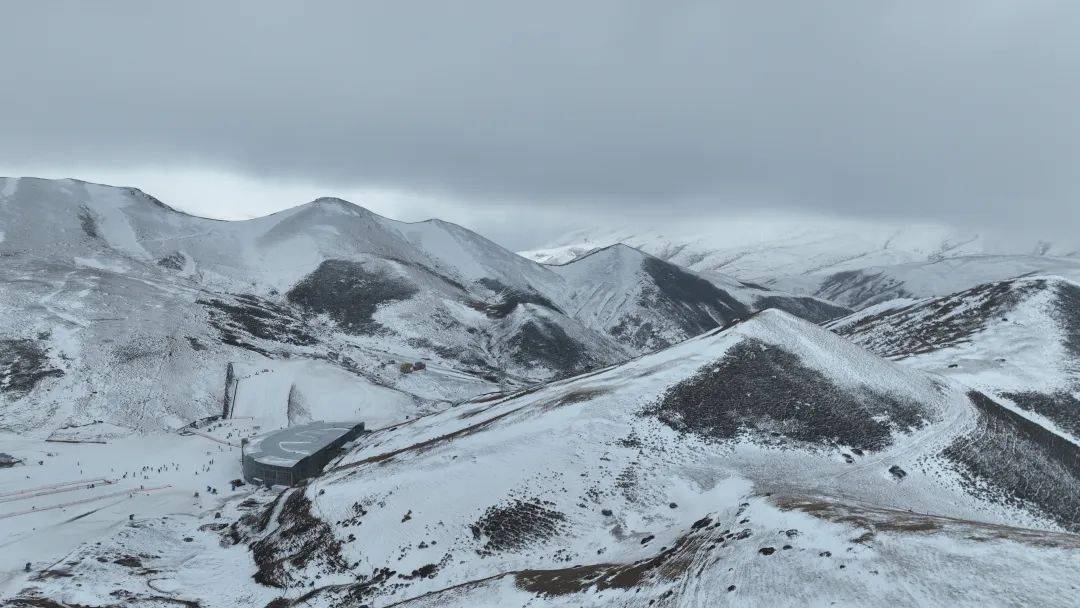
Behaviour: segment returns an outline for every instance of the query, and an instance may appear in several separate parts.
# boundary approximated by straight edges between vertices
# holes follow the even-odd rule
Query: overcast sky
[[[439,216],[477,229],[513,248],[534,246],[571,226],[608,221],[638,221],[652,226],[668,217],[713,219],[759,209],[898,221],[933,220],[973,227],[1075,237],[1080,217],[1080,1],[889,0],[524,2],[56,2],[37,0],[4,3],[0,54],[0,173],[71,177],[138,186],[183,209],[218,217],[247,217],[298,204],[319,195],[338,195],[403,220]]]

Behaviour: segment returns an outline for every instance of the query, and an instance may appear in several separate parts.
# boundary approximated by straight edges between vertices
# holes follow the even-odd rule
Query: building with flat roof
[[[364,432],[364,422],[333,422],[317,421],[271,432],[253,439],[244,444],[242,454],[242,467],[245,481],[261,485],[294,485],[308,478],[318,475],[330,460],[337,455],[343,445],[355,439]]]

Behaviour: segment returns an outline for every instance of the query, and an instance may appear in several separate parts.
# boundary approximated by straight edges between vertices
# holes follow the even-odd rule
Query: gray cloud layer
[[[747,2],[211,2],[29,2],[5,5],[0,50],[6,69],[0,76],[0,159],[59,164],[89,159],[116,166],[141,164],[217,166],[248,174],[303,179],[352,186],[420,189],[483,205],[509,200],[567,211],[578,205],[615,211],[665,203],[685,212],[724,212],[753,205],[875,217],[935,219],[968,223],[1022,224],[1054,232],[1080,225],[1080,3],[1038,1],[757,1]]]

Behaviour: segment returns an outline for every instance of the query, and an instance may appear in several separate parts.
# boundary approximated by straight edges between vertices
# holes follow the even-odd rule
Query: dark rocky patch
[[[711,517],[705,517],[699,520],[698,520],[692,525],[691,529],[695,531],[706,527],[713,523]]]
[[[328,524],[311,513],[311,501],[304,495],[306,490],[302,487],[288,494],[277,517],[277,522],[280,526],[274,533],[251,544],[252,554],[258,570],[252,577],[260,584],[280,588],[304,586],[304,581],[293,574],[292,569],[303,569],[313,562],[317,562],[326,570],[332,572],[343,572],[348,570],[348,566],[341,554],[341,541],[336,538]],[[269,505],[266,512],[271,514],[275,505]]]
[[[413,570],[410,574],[399,574],[399,577],[406,580],[410,580],[426,578],[433,578],[439,569],[439,564],[432,563]]]
[[[23,460],[15,457],[9,454],[0,452],[0,469],[13,467],[24,462]]]
[[[92,606],[80,603],[60,602],[52,599],[41,597],[18,597],[3,601],[3,606],[13,608],[118,608],[137,605],[158,606],[178,606],[182,608],[200,608],[201,604],[197,601],[154,595],[148,595],[133,593],[123,590],[118,590],[111,593],[112,596],[122,600],[122,603],[114,604],[96,605]]]
[[[552,570],[523,570],[515,573],[515,583],[518,588],[542,596],[560,596],[583,593],[592,590],[598,592],[610,589],[640,589],[656,583],[678,581],[694,563],[699,551],[708,548],[713,540],[711,530],[704,529],[691,532],[678,538],[670,548],[665,548],[653,557],[626,564],[605,563]]]
[[[751,312],[746,306],[729,294],[708,281],[660,259],[648,256],[643,259],[643,269],[652,279],[652,284],[644,287],[638,303],[646,309],[660,311],[664,317],[671,320],[689,337],[698,335],[736,318],[745,318]],[[618,327],[613,331],[614,335],[637,336],[639,342],[649,335],[646,321]],[[661,340],[652,346],[659,348],[671,345]]]
[[[1077,437],[1080,437],[1080,400],[1071,393],[1060,391],[1051,393],[1021,392],[1002,393],[1002,396],[1014,402],[1023,409],[1037,413],[1049,419],[1061,428]]]
[[[481,309],[493,318],[505,318],[519,306],[526,304],[532,304],[561,313],[560,309],[546,297],[534,291],[518,289],[507,286],[495,279],[489,278],[481,278],[477,282],[497,294],[497,301],[481,304]]]
[[[357,582],[317,587],[293,599],[279,598],[273,608],[283,608],[289,606],[310,606],[315,598],[324,600],[319,604],[340,607],[354,607],[362,608],[371,606],[370,600],[379,593],[385,590],[403,587],[411,583],[391,583],[397,572],[389,568],[381,567],[372,571],[370,575],[353,572]]]
[[[829,275],[813,295],[834,302],[839,302],[856,309],[864,308],[893,299],[911,297],[911,293],[907,291],[902,283],[880,272],[874,273],[861,270],[839,272]]]
[[[384,272],[368,270],[363,263],[343,260],[327,260],[285,294],[287,299],[313,313],[328,315],[347,331],[360,334],[372,333],[380,327],[371,317],[380,305],[389,302],[408,299],[418,292],[417,288],[400,278],[393,277]]]
[[[898,481],[903,479],[907,476],[907,472],[902,468],[898,465],[892,465],[888,470],[891,475]]]
[[[775,433],[788,439],[822,445],[838,444],[856,447],[865,451],[879,450],[890,444],[892,431],[908,431],[925,423],[920,405],[869,390],[842,390],[818,372],[803,365],[794,354],[756,340],[748,339],[736,345],[720,360],[703,368],[694,376],[672,387],[646,415],[653,415],[672,428],[714,440],[732,440],[743,433],[767,436]]]
[[[33,340],[27,339],[0,339],[0,392],[5,393],[15,399],[23,397],[31,391],[44,379],[64,376],[64,371],[50,366],[45,348]]]
[[[142,568],[142,561],[138,557],[134,556],[127,555],[113,560],[113,563],[130,568]]]
[[[736,299],[710,282],[669,263],[654,257],[649,256],[644,259],[643,268],[652,278],[660,293],[671,301],[686,304],[703,304],[729,311],[731,316],[743,317],[749,314],[749,309]]]
[[[551,400],[542,404],[541,407],[546,411],[556,409],[561,407],[590,401],[610,391],[605,387],[585,387],[570,391]]]
[[[985,328],[988,321],[1000,317],[1009,312],[1032,291],[1045,288],[1044,280],[1030,281],[1012,280],[985,284],[954,294],[865,317],[854,323],[837,329],[838,333],[864,346],[876,354],[886,357],[899,358],[931,352],[969,341],[972,335]]]
[[[1064,528],[1073,532],[1080,532],[1080,447],[1000,405],[981,393],[972,390],[968,395],[978,414],[977,428],[970,435],[958,438],[942,453],[961,474],[970,493],[988,500],[1034,511],[1052,519]]]
[[[177,271],[183,270],[186,263],[186,258],[181,252],[174,252],[157,260],[157,266]]]
[[[482,555],[489,555],[496,552],[519,551],[535,543],[544,541],[554,537],[560,533],[565,515],[535,500],[524,501],[516,499],[507,504],[490,507],[470,528],[474,539],[485,541],[483,547],[476,552]]]
[[[564,374],[570,374],[587,370],[594,364],[585,345],[571,338],[560,326],[540,318],[526,321],[516,334],[512,336],[508,342],[511,352],[511,358],[517,363],[523,365],[540,364]]]
[[[1056,286],[1055,308],[1052,314],[1062,327],[1064,331],[1063,343],[1067,351],[1072,357],[1076,365],[1080,366],[1080,287],[1072,283],[1063,281]]]
[[[223,343],[255,351],[268,356],[271,355],[265,346],[256,343],[260,340],[306,346],[317,344],[318,340],[308,330],[305,322],[289,308],[250,294],[241,294],[229,300],[221,298],[201,299],[197,301],[209,311],[211,324],[221,332]]]
[[[97,221],[91,209],[85,205],[81,205],[78,216],[82,230],[87,237],[95,239],[100,238],[100,233]]]

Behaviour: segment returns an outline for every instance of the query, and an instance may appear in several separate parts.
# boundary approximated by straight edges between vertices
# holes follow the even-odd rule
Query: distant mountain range
[[[592,229],[571,233],[542,248],[520,252],[523,256],[547,264],[562,264],[614,243],[623,243],[689,269],[703,273],[718,272],[772,288],[829,300],[844,306],[857,308],[897,297],[923,297],[946,294],[985,282],[1031,273],[1048,272],[1080,278],[1080,247],[1039,243],[1027,250],[1010,251],[1008,255],[992,253],[979,236],[938,225],[893,226],[868,222],[817,219],[797,220],[779,218],[772,220],[735,220],[715,226],[706,225],[689,234],[626,230]]]

